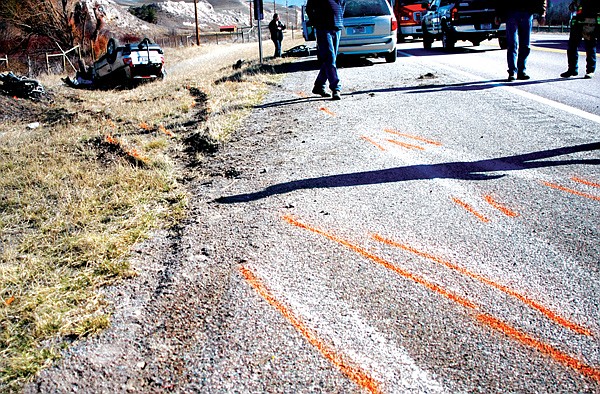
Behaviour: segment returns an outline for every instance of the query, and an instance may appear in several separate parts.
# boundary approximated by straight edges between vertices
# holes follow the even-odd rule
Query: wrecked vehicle
[[[65,79],[66,83],[74,87],[94,87],[113,86],[125,84],[130,85],[143,81],[150,81],[165,78],[166,74],[164,53],[161,47],[147,38],[138,43],[130,43],[119,46],[115,38],[108,39],[106,52],[88,68],[80,64],[80,70],[77,74],[75,79]]]

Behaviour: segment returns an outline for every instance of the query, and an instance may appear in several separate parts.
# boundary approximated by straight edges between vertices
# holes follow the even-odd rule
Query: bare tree
[[[64,47],[73,47],[81,33],[75,23],[74,18],[75,5],[80,1],[70,0],[2,0],[0,3],[0,17],[10,24],[15,27],[25,36],[37,36],[46,37],[58,44]]]

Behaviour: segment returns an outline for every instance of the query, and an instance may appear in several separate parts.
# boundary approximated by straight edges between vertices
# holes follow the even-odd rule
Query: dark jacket
[[[273,19],[269,24],[269,28],[271,36],[271,40],[275,41],[279,41],[283,40],[283,31],[286,27],[281,21]]]
[[[546,12],[546,0],[497,0],[495,5],[497,13],[500,17],[505,18],[512,12],[526,12],[532,14],[536,14],[540,16],[545,16]]]
[[[576,12],[575,19],[578,20],[582,20],[586,18],[597,18],[600,13],[600,0],[577,0],[572,2],[569,9]]]
[[[316,29],[335,30],[339,30],[343,28],[343,18],[346,2],[346,0],[308,0],[306,6],[306,11],[310,21]]]

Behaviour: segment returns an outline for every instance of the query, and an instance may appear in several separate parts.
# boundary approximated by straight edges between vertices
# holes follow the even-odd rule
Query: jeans
[[[329,82],[329,88],[333,91],[340,91],[341,87],[336,64],[340,38],[341,34],[341,30],[316,29],[316,36],[319,56],[322,62],[322,64],[318,75],[315,81],[315,87],[321,87],[325,89],[327,80]]]
[[[580,24],[574,24],[571,28],[568,44],[567,54],[568,62],[568,70],[578,74],[578,57],[579,59],[578,48],[580,43],[583,38],[583,26]],[[590,40],[584,39],[584,43],[586,54],[586,73],[595,73],[596,65],[597,39],[595,34]]]
[[[507,53],[508,71],[509,75],[520,74],[525,74],[527,59],[530,53],[530,45],[531,33],[533,22],[533,14],[526,12],[516,11],[509,13],[506,23],[507,45]]]
[[[274,57],[281,57],[282,55],[282,41],[280,40],[272,40],[274,44],[275,48]]]

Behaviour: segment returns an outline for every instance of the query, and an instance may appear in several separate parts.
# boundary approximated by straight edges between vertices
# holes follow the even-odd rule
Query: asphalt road
[[[256,122],[263,127],[266,119],[294,137],[276,146],[262,164],[265,174],[238,181],[218,201],[246,211],[269,246],[245,260],[241,274],[252,289],[248,309],[270,308],[274,319],[282,319],[349,380],[362,389],[386,392],[600,392],[600,254],[598,221],[600,210],[600,121],[598,80],[561,80],[558,76],[565,68],[565,52],[535,48],[530,63],[531,82],[506,84],[505,52],[488,45],[477,49],[459,48],[454,54],[421,50],[418,43],[402,44],[397,64],[376,61],[346,64],[341,71],[345,94],[341,102],[304,99],[315,72],[292,73],[257,113]]]
[[[166,247],[171,255],[156,254],[153,264],[141,270],[139,283],[151,283],[150,271],[161,273],[159,287],[123,298],[119,289],[113,292],[116,314],[112,328],[102,336],[74,348],[61,367],[46,372],[30,391],[64,391],[73,386],[84,392],[184,392],[361,393],[600,393],[600,144],[599,79],[562,81],[556,78],[565,68],[566,54],[543,47],[532,52],[529,70],[531,82],[505,84],[505,53],[490,46],[458,49],[454,54],[421,50],[419,42],[402,44],[395,65],[378,60],[345,63],[340,71],[344,87],[342,101],[335,102],[309,95],[316,72],[314,59],[301,59],[245,123],[245,129],[220,160],[233,166],[228,175],[196,184],[192,218],[180,229],[180,239]]]

